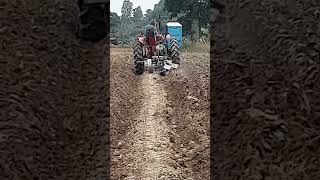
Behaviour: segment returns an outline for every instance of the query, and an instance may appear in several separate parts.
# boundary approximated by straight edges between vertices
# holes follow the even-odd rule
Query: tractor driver
[[[154,20],[151,20],[150,24],[149,24],[145,26],[145,30],[144,34],[146,38],[146,41],[149,46],[151,46],[151,49],[150,56],[153,56],[154,54],[157,43],[157,37],[156,37],[158,33],[157,34],[156,25],[156,20],[152,19]]]

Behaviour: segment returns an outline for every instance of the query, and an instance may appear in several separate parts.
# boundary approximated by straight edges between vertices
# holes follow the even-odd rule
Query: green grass
[[[193,42],[193,43],[189,40],[184,40],[183,43],[182,51],[185,52],[189,52],[206,53],[210,53],[210,44],[208,43],[204,44],[206,43],[195,42],[197,43]]]

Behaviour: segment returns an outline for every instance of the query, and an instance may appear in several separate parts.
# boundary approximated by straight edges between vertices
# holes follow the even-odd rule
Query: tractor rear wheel
[[[180,64],[180,52],[179,43],[177,39],[176,38],[172,38],[170,41],[170,56],[172,60],[172,62],[176,64]]]
[[[140,42],[136,42],[133,47],[135,69],[135,73],[139,75],[143,74],[144,70],[144,62],[143,51],[143,47],[141,43]]]

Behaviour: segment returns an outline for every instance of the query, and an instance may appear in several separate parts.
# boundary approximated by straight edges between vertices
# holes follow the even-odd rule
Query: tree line
[[[159,3],[155,4],[153,10],[148,8],[144,14],[140,6],[134,8],[134,4],[129,0],[124,0],[122,5],[121,12],[121,16],[114,12],[110,12],[111,36],[116,37],[124,44],[129,44],[133,42],[137,36],[152,19],[161,20],[162,28],[163,31],[166,23],[170,21],[176,21],[182,24],[183,28],[183,37],[191,39],[191,41],[196,42],[201,38],[207,39],[209,35],[209,25],[210,21],[209,16],[209,0],[160,0]]]

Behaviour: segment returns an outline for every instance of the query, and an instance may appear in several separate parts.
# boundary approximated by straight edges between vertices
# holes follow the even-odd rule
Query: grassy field
[[[182,51],[185,52],[191,52],[206,53],[210,53],[210,44],[208,43],[192,42],[189,40],[184,40],[183,43]]]

